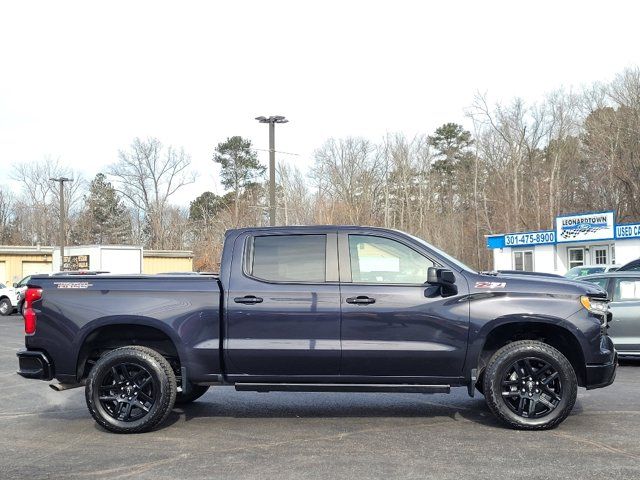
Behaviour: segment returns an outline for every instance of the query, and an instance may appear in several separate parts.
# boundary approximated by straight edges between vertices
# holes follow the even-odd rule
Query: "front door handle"
[[[371,304],[375,303],[375,299],[367,296],[359,296],[355,297],[350,297],[346,299],[346,302],[351,304],[364,305]]]
[[[235,303],[248,304],[255,304],[263,302],[263,298],[254,296],[255,295],[247,295],[243,297],[235,297],[234,300]]]

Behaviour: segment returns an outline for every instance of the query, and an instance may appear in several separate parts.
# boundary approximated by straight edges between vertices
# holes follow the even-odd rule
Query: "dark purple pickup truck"
[[[590,389],[607,386],[614,381],[618,357],[606,330],[610,316],[606,294],[598,286],[558,278],[512,274],[478,273],[420,239],[398,231],[354,226],[239,228],[226,233],[220,276],[140,275],[32,276],[26,294],[25,316],[26,349],[18,352],[20,376],[45,380],[57,379],[56,390],[85,385],[87,405],[96,422],[114,432],[145,432],[163,421],[176,403],[187,403],[201,396],[212,385],[234,385],[237,390],[266,391],[383,392],[448,393],[451,387],[467,387],[470,395],[482,391],[491,410],[511,428],[540,429],[555,427],[572,411],[579,385]]]

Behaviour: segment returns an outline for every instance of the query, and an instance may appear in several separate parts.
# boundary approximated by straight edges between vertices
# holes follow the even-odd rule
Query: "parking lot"
[[[487,410],[482,397],[468,398],[465,389],[455,389],[453,395],[269,393],[235,392],[230,386],[211,389],[202,399],[185,408],[175,410],[164,428],[143,435],[116,435],[105,432],[94,423],[85,406],[83,388],[56,393],[43,382],[26,380],[16,375],[15,351],[23,345],[22,318],[16,315],[0,318],[0,375],[2,379],[0,421],[0,470],[2,478],[341,478],[432,478],[436,479],[483,478],[542,478],[619,479],[640,478],[640,362],[623,364],[613,387],[580,393],[573,414],[556,430],[545,432],[523,432],[504,429]]]

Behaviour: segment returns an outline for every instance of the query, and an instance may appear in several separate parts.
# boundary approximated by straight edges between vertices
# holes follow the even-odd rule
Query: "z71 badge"
[[[506,286],[506,282],[489,282],[484,281],[480,282],[476,282],[475,284],[475,288],[480,289],[490,289],[505,288]]]

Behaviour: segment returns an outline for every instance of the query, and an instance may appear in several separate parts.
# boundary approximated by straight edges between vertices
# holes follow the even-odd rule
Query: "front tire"
[[[486,402],[493,413],[503,422],[512,428],[526,430],[540,430],[554,428],[568,416],[574,406],[577,395],[577,379],[574,369],[565,356],[556,349],[539,341],[526,340],[510,343],[503,347],[492,356],[485,371],[483,385]]]
[[[150,430],[165,420],[173,408],[176,399],[177,387],[175,375],[168,361],[156,351],[143,346],[129,346],[112,350],[98,360],[90,372],[86,383],[85,394],[88,409],[97,423],[108,430],[117,433],[138,433]]]

